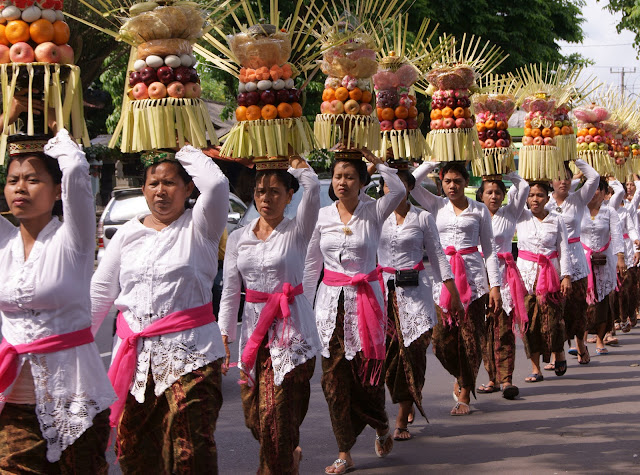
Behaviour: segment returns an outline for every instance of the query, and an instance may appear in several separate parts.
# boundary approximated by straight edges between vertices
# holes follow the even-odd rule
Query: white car
[[[136,216],[149,212],[147,204],[141,188],[126,188],[128,189],[113,190],[111,199],[105,208],[97,225],[97,233],[98,247],[97,260],[98,264],[102,258],[110,240],[121,226]],[[227,230],[229,233],[235,228],[247,209],[246,205],[234,194],[230,192],[229,199]]]

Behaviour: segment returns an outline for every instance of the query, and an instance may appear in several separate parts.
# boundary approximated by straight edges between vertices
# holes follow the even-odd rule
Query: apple
[[[498,139],[495,143],[496,147],[501,148],[507,147],[507,142],[503,139]]]
[[[289,95],[288,102],[291,103],[296,102],[300,102],[300,97],[301,93],[298,89],[294,88],[293,88],[286,89],[289,91]]]
[[[141,77],[144,83],[148,86],[152,83],[157,81],[157,76],[156,71],[154,68],[150,67],[145,67],[140,71]]]
[[[484,141],[485,148],[495,148],[496,144],[494,140],[492,139],[488,139]]]
[[[344,105],[341,101],[336,99],[336,100],[331,101],[331,104],[330,109],[332,113],[337,114],[342,114],[344,111]]]
[[[597,150],[599,149],[599,145],[594,142],[592,142],[588,144],[589,150]]]
[[[276,99],[277,103],[288,103],[290,98],[289,94],[289,90],[284,89],[276,92]]]
[[[6,64],[11,62],[10,53],[10,49],[8,46],[4,45],[0,45],[0,64]]]
[[[486,131],[486,135],[487,139],[490,139],[495,141],[498,138],[497,131],[493,129],[489,129]]]
[[[508,138],[509,135],[507,131],[505,130],[498,130],[497,133],[498,138],[500,139],[504,139]]]
[[[10,49],[10,56],[11,62],[18,63],[30,63],[34,61],[35,57],[34,50],[28,43],[24,42],[19,42],[12,45]]]
[[[457,102],[455,98],[451,97],[450,97],[445,100],[445,105],[448,107],[455,108]]]
[[[201,88],[200,84],[191,82],[188,83],[184,85],[185,89],[185,97],[188,98],[199,98],[201,95]]]
[[[191,71],[189,67],[186,67],[182,66],[180,67],[175,69],[174,73],[175,75],[175,80],[182,82],[184,84],[191,82]]]
[[[431,129],[433,129],[437,130],[443,128],[443,126],[442,119],[438,119],[431,121],[431,126],[430,124]]]
[[[589,144],[589,143],[593,142],[593,136],[591,135],[588,135],[584,136],[584,142]]]
[[[523,146],[529,146],[533,144],[533,138],[528,136],[526,136],[522,138],[522,142]]]
[[[361,103],[360,106],[360,112],[359,110],[360,115],[371,115],[373,111],[373,107],[371,104],[367,103]]]
[[[60,54],[60,64],[74,64],[75,60],[75,56],[73,48],[67,44],[58,46]]]
[[[624,164],[625,162],[624,158],[617,157],[615,160],[616,165],[620,166]]]
[[[389,120],[384,120],[380,122],[380,129],[383,131],[388,131],[393,129],[393,122]]]
[[[133,87],[132,92],[133,97],[137,100],[149,99],[148,89],[145,83],[144,82],[140,82]]]
[[[130,73],[129,80],[129,86],[132,87],[141,82],[143,82],[140,72],[138,72],[134,71]]]
[[[404,130],[407,128],[407,124],[405,120],[403,119],[396,119],[393,124],[393,128],[396,130]]]
[[[156,72],[157,77],[159,81],[166,85],[167,85],[175,81],[175,76],[172,68],[168,66],[163,66],[158,68]]]
[[[167,97],[167,87],[161,82],[157,81],[152,83],[148,86],[148,93],[150,99],[161,99]]]
[[[603,142],[604,143],[599,144],[599,150],[605,151],[608,150],[608,146],[607,144]]]
[[[253,91],[251,92],[247,92],[246,95],[246,104],[247,106],[256,105],[259,103],[260,99],[260,95],[257,91]]]
[[[554,126],[557,127],[561,128],[563,125],[563,121],[561,120],[558,120],[554,121]]]
[[[533,145],[540,146],[541,146],[544,144],[544,140],[543,137],[539,136],[533,139]]]
[[[190,80],[189,82],[199,83],[200,81],[200,77],[199,79],[198,73],[196,69],[192,67],[188,68],[190,72]]]
[[[406,120],[408,129],[417,129],[418,127],[418,123],[416,118],[409,118],[407,119]]]
[[[483,140],[482,141],[486,140],[486,131],[482,130],[484,131],[478,131],[478,134],[479,140]]]
[[[457,128],[465,128],[466,126],[466,119],[464,118],[459,118],[455,120],[456,129]]]
[[[593,137],[593,141],[598,144],[603,142],[603,137],[599,135],[597,135]]]
[[[570,126],[572,125],[570,120],[563,120],[563,126]]]
[[[576,142],[579,144],[582,144],[584,142],[584,138],[583,136],[579,136],[576,138]]]
[[[455,127],[455,120],[452,118],[444,118],[442,122],[443,128],[447,129],[451,129]]]
[[[169,84],[166,88],[167,96],[175,98],[181,98],[185,97],[186,92],[185,87],[182,83],[178,81],[174,81]]]
[[[321,113],[330,113],[330,106],[332,104],[328,101],[323,101],[321,105]]]
[[[260,96],[261,100],[264,104],[275,104],[276,100],[276,94],[274,91],[270,90],[266,90],[261,92]]]
[[[247,93],[246,92],[242,92],[237,95],[237,102],[239,106],[247,106],[246,97]]]

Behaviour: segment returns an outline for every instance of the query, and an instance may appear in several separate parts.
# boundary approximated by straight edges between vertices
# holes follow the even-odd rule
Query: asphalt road
[[[579,366],[576,358],[569,356],[569,367],[565,376],[557,377],[551,372],[545,372],[545,382],[531,384],[523,383],[530,370],[521,342],[518,341],[514,382],[522,390],[519,399],[512,401],[504,400],[499,393],[480,395],[471,405],[473,413],[465,417],[452,417],[447,414],[454,403],[451,394],[453,380],[429,349],[426,386],[423,393],[424,405],[430,424],[418,417],[410,430],[415,436],[412,441],[396,443],[392,452],[386,459],[378,459],[373,452],[374,430],[365,428],[352,452],[359,473],[383,474],[428,473],[534,473],[538,474],[575,473],[640,473],[640,326],[626,334],[619,334],[620,346],[611,348],[608,356],[592,356],[591,365]],[[258,462],[258,445],[244,425],[238,385],[238,370],[233,368],[223,381],[224,403],[221,410],[215,435],[218,446],[219,467],[222,474],[255,474]],[[321,367],[318,360],[313,380],[310,408],[301,430],[301,444],[304,456],[301,473],[321,473],[338,455],[320,382]],[[96,338],[107,366],[110,358],[111,322],[107,319]],[[110,450],[111,474],[121,473]],[[388,398],[387,407],[391,420],[395,420],[396,409]],[[488,381],[483,367],[478,378],[478,384]],[[233,346],[232,357],[237,360],[237,346]],[[596,354],[592,343],[591,354]]]

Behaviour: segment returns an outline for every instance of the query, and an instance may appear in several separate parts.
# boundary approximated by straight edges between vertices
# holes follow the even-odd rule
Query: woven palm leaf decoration
[[[621,94],[611,91],[608,100],[603,101],[612,112],[610,120],[617,127],[611,131],[611,140],[609,154],[613,161],[613,174],[619,181],[624,182],[629,180],[633,181],[632,175],[636,174],[640,171],[639,156],[640,150],[636,147],[634,152],[633,144],[637,141],[638,126],[640,125],[640,114],[637,103]]]

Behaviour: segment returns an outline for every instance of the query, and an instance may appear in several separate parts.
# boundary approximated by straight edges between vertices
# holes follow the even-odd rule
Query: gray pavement
[[[452,417],[447,414],[454,403],[451,394],[453,381],[429,349],[426,382],[423,396],[424,404],[430,423],[418,417],[410,428],[415,437],[410,441],[396,443],[391,454],[386,459],[378,459],[373,452],[374,430],[366,428],[353,449],[352,456],[359,473],[382,474],[429,473],[534,473],[538,474],[575,473],[640,473],[640,329],[640,325],[627,334],[618,334],[621,346],[611,347],[609,356],[595,356],[595,345],[589,345],[592,355],[591,365],[578,365],[577,358],[569,356],[569,367],[565,376],[557,378],[553,372],[545,372],[545,382],[526,384],[523,379],[531,372],[519,340],[514,381],[521,391],[519,399],[507,402],[499,393],[480,395],[471,405],[473,414],[463,417]],[[258,445],[244,425],[238,385],[238,370],[233,368],[223,381],[223,403],[216,432],[220,474],[255,474],[258,464]],[[318,360],[312,386],[310,409],[300,431],[304,457],[300,473],[321,473],[337,457],[337,449],[320,383],[321,368]],[[97,338],[106,366],[109,362],[111,322],[106,320]],[[391,421],[395,420],[396,410],[388,398],[387,408]],[[111,473],[120,473],[110,449]],[[479,384],[488,381],[483,367],[477,380]],[[237,360],[237,346],[233,345],[232,357]]]

